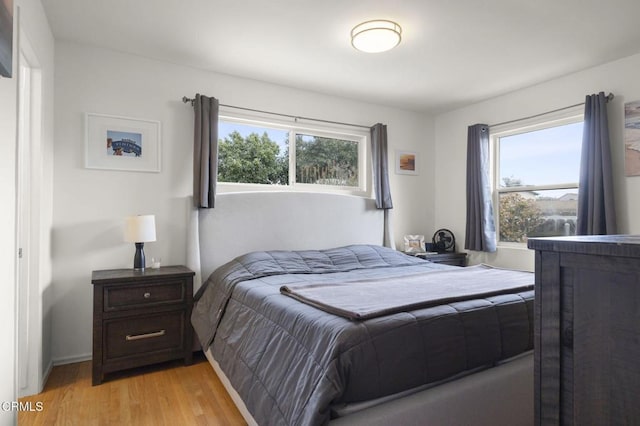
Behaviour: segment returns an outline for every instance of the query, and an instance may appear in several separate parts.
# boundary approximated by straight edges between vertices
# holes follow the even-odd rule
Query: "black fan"
[[[437,252],[455,252],[455,238],[453,234],[450,230],[446,229],[439,229],[433,234],[432,241]]]

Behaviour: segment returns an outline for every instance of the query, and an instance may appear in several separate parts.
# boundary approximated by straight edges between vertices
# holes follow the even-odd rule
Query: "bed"
[[[404,424],[501,424],[532,424],[532,274],[483,267],[461,268],[435,264],[379,246],[382,236],[381,213],[374,209],[369,199],[324,194],[221,194],[216,209],[199,213],[200,255],[204,285],[197,291],[192,322],[204,351],[249,424],[386,424],[400,421]],[[462,287],[462,294],[451,295],[444,284],[493,281],[509,284],[498,289],[480,286],[475,294]],[[441,292],[424,300],[387,301],[385,294],[412,294],[442,284]],[[375,288],[363,311],[359,305],[354,308],[352,288],[361,294],[364,289]],[[251,223],[251,242],[238,243],[238,229],[248,232],[247,223]],[[299,217],[300,204],[314,212],[311,222]],[[348,223],[345,229],[334,229],[338,222]],[[261,210],[258,220],[251,206]]]

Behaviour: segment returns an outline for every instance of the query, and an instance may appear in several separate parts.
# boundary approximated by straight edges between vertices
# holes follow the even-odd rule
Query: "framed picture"
[[[0,1],[0,76],[5,77],[12,77],[12,65],[13,29],[13,0]]]
[[[418,175],[418,154],[415,152],[406,151],[402,151],[398,150],[396,153],[395,170],[396,174]]]
[[[625,157],[625,168],[626,176],[640,176],[640,101],[636,101],[625,104],[625,128],[624,135]]]
[[[425,239],[424,235],[404,235],[404,245],[405,247],[404,252],[409,253],[425,253]]]
[[[161,164],[160,121],[122,117],[91,113],[86,113],[85,122],[85,168],[129,171],[150,172],[160,172]]]

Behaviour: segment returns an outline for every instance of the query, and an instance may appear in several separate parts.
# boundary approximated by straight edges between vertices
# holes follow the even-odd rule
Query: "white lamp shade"
[[[402,30],[399,24],[392,21],[386,20],[372,20],[360,24],[354,27],[351,32],[351,41],[354,48],[361,51],[369,53],[376,53],[386,51],[392,49],[400,43]]]
[[[137,216],[130,216],[125,219],[124,239],[128,242],[151,242],[156,240],[155,215],[139,215]]]

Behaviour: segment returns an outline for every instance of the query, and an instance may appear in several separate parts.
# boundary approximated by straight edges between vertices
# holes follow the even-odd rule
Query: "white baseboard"
[[[40,386],[39,393],[43,391],[46,384],[49,378],[51,372],[53,368],[53,361],[50,361],[48,365],[43,372],[43,374],[40,382]]]
[[[27,397],[39,394],[43,392],[45,386],[53,367],[53,363],[51,361],[48,366],[44,370],[41,377],[38,378],[38,382],[32,387],[28,387],[24,388],[18,390],[18,397],[20,398]]]
[[[75,356],[59,358],[53,359],[53,366],[63,365],[68,364],[87,361],[92,359],[92,354],[90,353],[88,354],[83,354]]]

